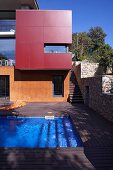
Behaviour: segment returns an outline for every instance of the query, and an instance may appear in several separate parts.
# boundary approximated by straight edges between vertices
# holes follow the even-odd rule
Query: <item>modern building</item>
[[[36,0],[4,0],[0,2],[0,97],[9,97],[10,101],[16,101],[18,100],[34,102],[46,102],[67,101],[69,94],[69,72],[71,68],[72,62],[72,55],[69,51],[69,46],[72,42],[72,15],[71,11],[59,10],[39,10],[39,8]]]

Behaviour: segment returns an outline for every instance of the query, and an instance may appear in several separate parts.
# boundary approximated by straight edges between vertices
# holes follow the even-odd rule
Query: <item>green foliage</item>
[[[78,60],[83,56],[87,55],[89,51],[90,48],[92,48],[92,42],[90,38],[91,37],[88,37],[87,33],[83,32],[81,33],[73,33],[72,38],[72,46],[70,46],[70,51],[74,54],[75,54],[76,59]]]
[[[105,44],[105,39],[106,35],[101,27],[97,26],[98,27],[93,27],[95,28],[91,27],[88,33],[88,35],[91,39],[95,50],[96,49],[97,49],[104,44]]]
[[[101,27],[97,26],[98,27],[91,27],[88,33],[84,32],[78,33],[73,33],[72,38],[72,46],[70,46],[70,50],[74,55],[75,53],[75,59],[78,60],[82,61],[83,60],[87,60],[91,62],[98,62],[104,69],[105,74],[107,69],[108,68],[112,68],[112,73],[113,71],[113,50],[109,44],[105,44],[105,39],[106,35]]]
[[[100,62],[99,60],[100,66],[102,66],[104,69],[105,74],[108,67],[111,68],[112,68],[113,60],[113,49],[109,46],[111,45],[105,44],[101,47],[100,46],[99,54],[101,57],[100,58]]]
[[[6,59],[8,58],[4,55],[0,53],[0,60],[5,59]]]

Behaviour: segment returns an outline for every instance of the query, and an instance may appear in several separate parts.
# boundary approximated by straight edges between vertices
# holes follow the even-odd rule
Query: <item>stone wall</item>
[[[99,70],[96,64],[87,63],[83,63],[74,67],[75,74],[81,90],[83,96],[84,102],[87,105],[91,108],[96,111],[102,115],[107,119],[113,122],[113,94],[109,93],[111,92],[109,91],[113,83],[113,75],[100,75],[100,72],[96,72]],[[89,69],[89,73],[88,71]]]
[[[106,75],[102,77],[102,92],[105,93],[110,93],[110,91],[113,86],[113,75]]]
[[[99,65],[99,63],[94,63],[82,62],[80,63],[81,67],[81,78],[94,77],[100,75],[102,75],[103,70]]]

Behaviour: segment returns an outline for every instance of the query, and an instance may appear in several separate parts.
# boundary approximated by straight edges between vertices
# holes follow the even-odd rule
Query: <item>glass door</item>
[[[9,96],[9,76],[3,76],[5,75],[1,76],[0,77],[0,98],[8,98]]]

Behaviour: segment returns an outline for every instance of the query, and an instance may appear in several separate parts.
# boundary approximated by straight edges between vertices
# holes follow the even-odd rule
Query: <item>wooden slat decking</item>
[[[71,148],[65,149],[4,149],[0,149],[0,169],[37,169],[35,170],[42,169],[60,169],[64,170],[67,169],[71,170],[72,169],[77,170],[81,169],[86,170],[91,170],[95,169],[100,170],[113,170],[113,125],[98,114],[90,109],[89,109],[82,104],[72,105],[68,103],[30,103],[25,106],[21,108],[9,111],[0,111],[0,115],[5,115],[10,114],[8,115],[16,114],[14,115],[35,116],[43,116],[48,115],[48,112],[51,112],[56,115],[67,115],[67,114],[71,116],[79,134],[83,142],[84,150]]]

